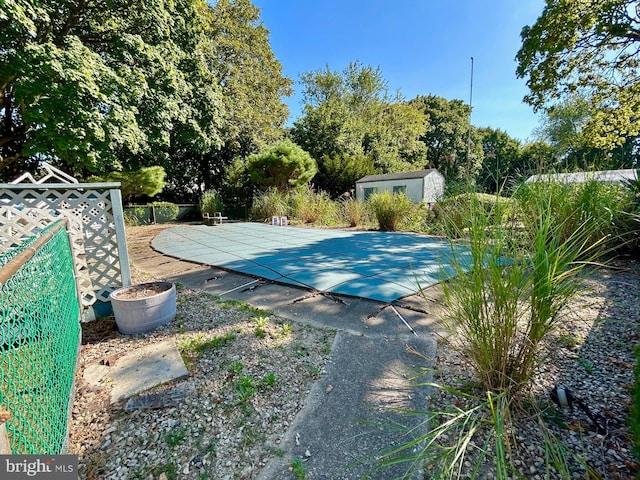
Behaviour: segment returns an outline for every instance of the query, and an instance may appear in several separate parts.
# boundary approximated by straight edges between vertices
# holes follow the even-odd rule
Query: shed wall
[[[410,179],[403,179],[379,181],[357,183],[356,198],[359,200],[365,200],[365,189],[370,188],[374,188],[377,192],[388,191],[393,193],[394,187],[406,187],[405,193],[408,198],[417,203],[422,202],[423,192],[423,178],[414,178]]]

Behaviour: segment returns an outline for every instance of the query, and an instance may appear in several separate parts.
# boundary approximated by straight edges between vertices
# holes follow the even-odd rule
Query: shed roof
[[[626,180],[635,180],[638,178],[636,169],[625,169],[621,170],[594,171],[586,172],[563,173],[536,175],[529,177],[525,183],[545,182],[554,181],[568,183],[583,183],[592,180],[596,181],[617,183]]]
[[[436,169],[427,169],[425,170],[406,172],[393,173],[377,175],[370,175],[363,177],[356,181],[356,183],[370,182],[385,181],[407,179],[419,178],[423,178],[433,173],[440,175]]]

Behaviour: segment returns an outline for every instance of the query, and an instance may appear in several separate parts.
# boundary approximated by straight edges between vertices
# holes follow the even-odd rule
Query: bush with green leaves
[[[264,148],[257,154],[249,156],[246,161],[246,167],[249,178],[258,188],[265,189],[275,188],[282,193],[306,185],[317,172],[317,164],[311,156],[299,146],[289,140],[282,140]]]
[[[137,170],[127,171],[114,171],[104,176],[101,180],[112,182],[120,182],[123,200],[128,202],[137,197],[145,196],[152,197],[156,195],[162,191],[166,184],[165,180],[166,172],[162,166],[153,166],[149,167],[144,167]]]
[[[367,203],[373,215],[377,220],[380,230],[385,231],[397,231],[402,221],[413,210],[414,206],[411,200],[403,193],[392,193],[386,190],[381,192],[377,192],[371,195],[367,201]]]
[[[470,213],[469,209],[471,205],[476,204],[489,216],[496,215],[500,215],[500,219],[492,219],[492,221],[500,220],[501,222],[507,221],[513,216],[516,208],[512,199],[507,198],[496,195],[472,192],[466,192],[448,196],[437,202],[433,208],[433,218],[431,228],[432,232],[436,234],[446,235],[452,238],[459,238],[465,235],[466,222]]]
[[[176,219],[179,213],[179,208],[176,204],[169,202],[153,202],[148,206],[152,208],[153,215],[156,223],[165,223],[170,222]]]
[[[270,220],[274,215],[279,217],[287,215],[289,210],[289,195],[286,193],[282,193],[275,188],[271,188],[263,192],[259,193],[254,196],[250,214],[251,219],[261,221]]]
[[[205,214],[212,215],[217,212],[223,212],[223,203],[222,198],[218,191],[214,189],[209,189],[203,193],[199,205],[200,212],[204,215]]]

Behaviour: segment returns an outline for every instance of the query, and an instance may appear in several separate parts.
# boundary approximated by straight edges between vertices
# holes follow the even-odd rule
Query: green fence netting
[[[0,409],[8,410],[13,416],[6,425],[13,454],[60,454],[64,449],[67,436],[68,418],[79,344],[80,315],[71,250],[66,230],[61,222],[57,222],[0,257],[0,381]]]

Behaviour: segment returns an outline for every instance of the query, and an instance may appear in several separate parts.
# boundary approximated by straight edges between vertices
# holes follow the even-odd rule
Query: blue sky
[[[406,99],[431,94],[469,102],[471,71],[470,57],[474,57],[472,124],[476,126],[498,128],[521,140],[532,139],[532,132],[539,122],[539,117],[521,100],[527,92],[525,81],[515,77],[515,56],[521,44],[520,33],[523,26],[533,24],[544,8],[544,0],[253,0],[254,4],[261,9],[262,21],[271,32],[270,44],[286,75],[294,81],[295,95],[286,100],[291,112],[289,124],[300,116],[302,107],[299,79],[301,73],[322,69],[328,65],[331,70],[341,71],[352,61],[379,68],[388,85],[390,93],[401,92]]]

